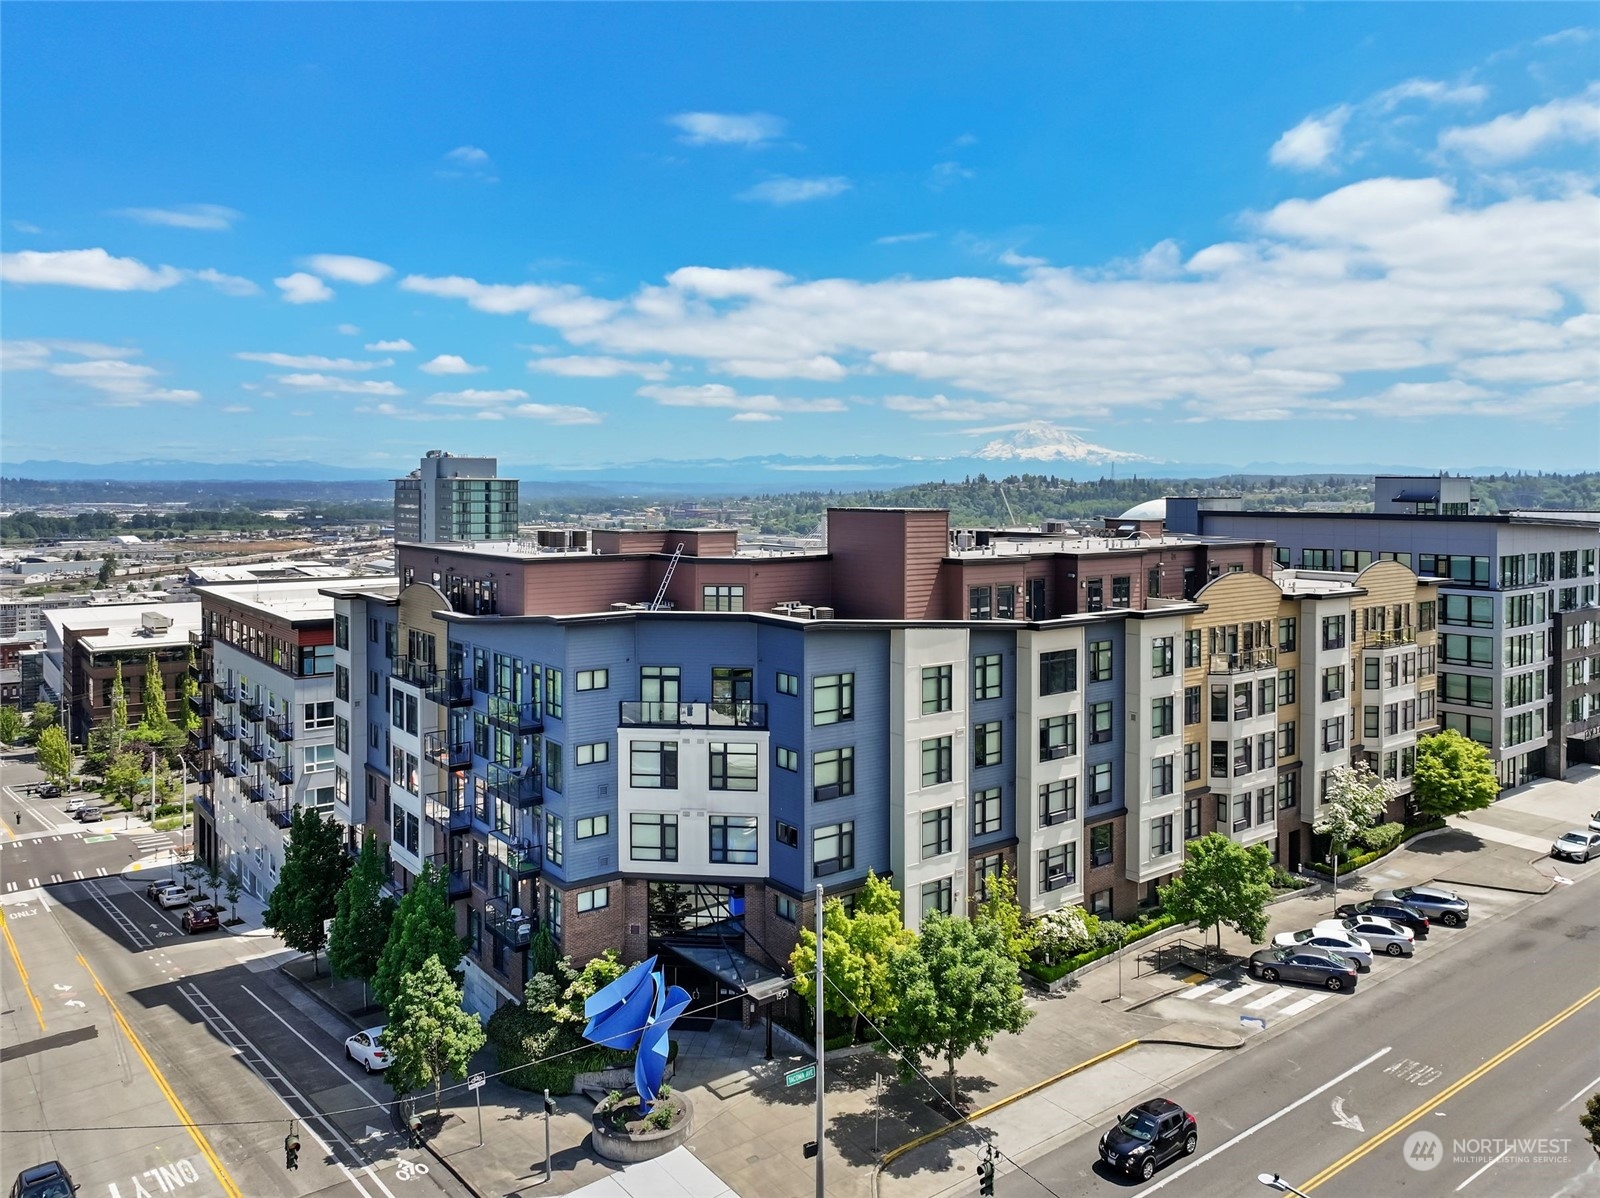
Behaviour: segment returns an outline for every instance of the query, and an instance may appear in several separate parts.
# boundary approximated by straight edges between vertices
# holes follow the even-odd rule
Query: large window
[[[975,725],[973,731],[973,768],[982,768],[1001,764],[1003,759],[1002,740],[1002,721],[992,721]]]
[[[1002,658],[1000,654],[988,654],[974,657],[973,662],[973,700],[998,699],[1002,697]]]
[[[758,863],[758,820],[756,816],[712,815],[710,819],[710,859],[711,863],[753,865]]]
[[[1481,668],[1492,668],[1494,664],[1494,638],[1445,633],[1441,638],[1440,659],[1447,664],[1471,666]]]
[[[702,610],[712,612],[744,612],[745,587],[741,585],[704,585]]]
[[[676,704],[679,700],[681,675],[680,668],[675,666],[642,666],[640,672],[640,700],[646,703]]]
[[[1278,619],[1278,648],[1280,652],[1290,653],[1297,650],[1297,618],[1291,617]]]
[[[922,787],[928,787],[950,782],[953,777],[953,738],[949,736],[923,739],[921,748],[922,770]]]
[[[1113,738],[1113,701],[1104,701],[1093,704],[1090,708],[1088,721],[1091,744],[1106,743]]]
[[[752,743],[710,742],[710,790],[755,791],[759,784],[759,745]]]
[[[1189,686],[1184,689],[1184,726],[1198,725],[1201,721],[1202,715],[1202,688],[1198,686]]]
[[[968,620],[988,620],[992,618],[992,589],[988,586],[975,586],[969,588],[969,609]]]
[[[560,815],[548,809],[544,814],[545,828],[545,859],[549,864],[559,867],[563,865],[564,857],[564,826]]]
[[[1322,649],[1329,650],[1344,648],[1346,641],[1346,618],[1342,615],[1322,617]]]
[[[633,861],[676,861],[678,857],[678,828],[676,815],[659,813],[633,813],[630,817],[630,856]]]
[[[1114,856],[1114,826],[1110,823],[1104,823],[1090,828],[1090,867],[1097,868],[1113,864]]]
[[[1076,661],[1077,655],[1076,650],[1058,650],[1039,654],[1039,694],[1044,696],[1075,691],[1077,684]]]
[[[947,806],[922,813],[921,821],[922,841],[922,861],[953,852],[953,809]]]
[[[1104,762],[1092,766],[1089,773],[1089,785],[1088,804],[1091,808],[1109,804],[1112,800],[1112,783],[1113,767],[1111,762]]]
[[[935,912],[947,915],[952,913],[952,879],[947,877],[923,884],[921,888],[921,909],[924,919]]]
[[[676,789],[678,784],[678,745],[676,741],[633,741],[630,750],[630,783],[635,789]]]
[[[1152,642],[1152,677],[1163,677],[1172,675],[1175,667],[1173,637],[1155,638]]]
[[[608,689],[608,669],[578,670],[575,677],[575,685],[578,692]]]
[[[1047,849],[1040,853],[1040,891],[1047,892],[1070,885],[1075,882],[1077,844],[1068,844]]]
[[[1041,826],[1049,826],[1077,818],[1077,779],[1067,779],[1046,784],[1039,788]]]
[[[1151,737],[1163,737],[1171,735],[1175,732],[1174,715],[1174,697],[1168,696],[1152,700],[1151,713]]]
[[[818,676],[813,679],[813,724],[819,726],[853,720],[854,673],[839,674]]]
[[[825,876],[854,868],[854,823],[852,821],[815,828],[813,832],[813,872],[815,876]]]
[[[815,801],[824,801],[854,794],[854,765],[853,746],[818,751],[813,754],[813,796]]]
[[[1162,797],[1174,793],[1175,779],[1174,757],[1169,755],[1151,760],[1151,793],[1153,797]]]
[[[1321,696],[1323,701],[1335,701],[1345,697],[1345,670],[1343,666],[1327,667],[1322,672],[1322,685]]]
[[[1000,833],[1002,826],[1002,816],[1001,789],[997,787],[977,791],[972,796],[973,836],[990,835]]]
[[[1069,756],[1077,753],[1077,718],[1075,712],[1039,720],[1039,754],[1041,762]]]
[[[923,667],[921,674],[922,696],[922,714],[926,715],[950,711],[953,703],[953,667],[948,664]]]
[[[1110,640],[1089,642],[1088,649],[1088,681],[1093,682],[1113,681],[1113,646]]]
[[[1152,820],[1150,824],[1150,858],[1155,859],[1174,853],[1174,816],[1169,814]]]

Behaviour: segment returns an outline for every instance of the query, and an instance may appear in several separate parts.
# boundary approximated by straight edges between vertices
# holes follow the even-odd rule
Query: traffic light
[[[979,1194],[985,1198],[991,1198],[995,1193],[995,1166],[993,1161],[991,1148],[988,1153],[979,1163],[977,1167],[977,1174],[979,1181]]]
[[[298,1158],[301,1146],[300,1141],[292,1129],[285,1137],[284,1144],[286,1166],[288,1170],[295,1171],[298,1167]]]

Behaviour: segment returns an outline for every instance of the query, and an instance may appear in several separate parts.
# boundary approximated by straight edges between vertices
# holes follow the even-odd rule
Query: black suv
[[[1198,1141],[1195,1117],[1170,1100],[1157,1098],[1140,1104],[1122,1116],[1117,1125],[1102,1136],[1099,1147],[1101,1159],[1111,1168],[1149,1180],[1158,1167],[1179,1156],[1188,1156],[1196,1150]]]
[[[1430,922],[1429,917],[1417,908],[1398,900],[1371,899],[1355,903],[1341,904],[1336,909],[1336,915],[1341,918],[1366,915],[1373,915],[1385,918],[1398,925],[1409,928],[1413,931],[1415,939],[1419,941],[1428,938]]]
[[[77,1188],[64,1167],[58,1162],[52,1161],[23,1170],[18,1176],[10,1192],[10,1198],[72,1198]]]

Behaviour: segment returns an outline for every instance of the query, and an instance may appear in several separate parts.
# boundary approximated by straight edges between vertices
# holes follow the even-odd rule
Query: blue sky
[[[1580,5],[209,5],[5,4],[0,193],[5,459],[307,459],[352,466],[399,466],[432,446],[551,466],[769,453],[958,456],[1040,421],[1110,447],[1168,461],[1407,461],[1446,467],[1595,468],[1600,449],[1600,30]]]

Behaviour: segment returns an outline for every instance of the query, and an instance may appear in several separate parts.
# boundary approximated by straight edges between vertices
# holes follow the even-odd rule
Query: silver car
[[[1593,856],[1600,855],[1600,831],[1584,831],[1575,830],[1565,833],[1553,843],[1550,849],[1550,856],[1554,858],[1566,858],[1579,862],[1586,862]]]
[[[1368,915],[1354,915],[1337,921],[1347,935],[1360,938],[1372,946],[1374,952],[1381,951],[1392,957],[1411,957],[1415,950],[1415,937],[1411,930],[1380,916]]]
[[[1381,901],[1399,901],[1414,908],[1449,927],[1465,926],[1470,916],[1470,906],[1467,900],[1454,892],[1438,886],[1425,886],[1378,890],[1374,897]]]

